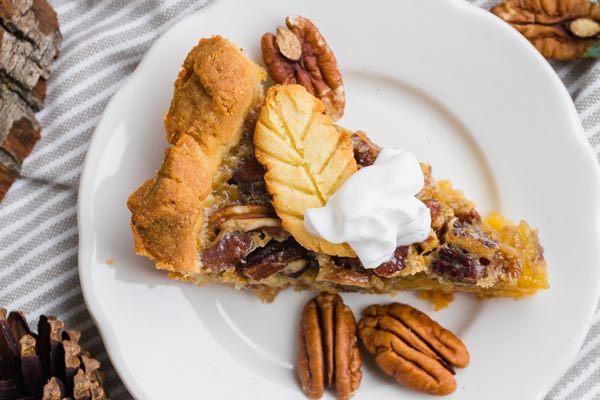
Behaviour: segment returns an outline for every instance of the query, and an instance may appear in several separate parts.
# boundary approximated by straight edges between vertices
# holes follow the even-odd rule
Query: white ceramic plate
[[[271,304],[262,304],[252,295],[217,286],[201,288],[170,281],[150,261],[134,254],[126,198],[159,167],[167,144],[161,121],[172,95],[172,85],[184,56],[199,38],[221,33],[237,43],[257,61],[261,34],[283,23],[285,15],[301,14],[315,21],[335,52],[344,77],[348,104],[341,125],[366,131],[378,143],[412,151],[421,159],[431,162],[435,177],[450,178],[486,212],[497,208],[513,219],[525,218],[539,230],[546,252],[552,289],[520,301],[501,299],[479,302],[464,295],[433,317],[461,336],[473,355],[470,367],[457,372],[458,389],[449,399],[540,399],[571,363],[591,322],[599,291],[599,173],[569,96],[552,69],[519,34],[487,12],[457,1],[361,1],[315,1],[219,0],[182,21],[157,40],[135,72],[109,104],[93,138],[82,175],[79,201],[80,275],[86,301],[98,325],[114,366],[131,392],[139,399],[245,398],[303,398],[293,370],[298,316],[303,305],[314,293],[285,291]],[[366,360],[358,399],[392,398],[416,399],[429,397],[403,389]],[[431,313],[431,306],[407,292],[394,299],[384,296],[344,295],[358,316],[367,304],[399,300]]]

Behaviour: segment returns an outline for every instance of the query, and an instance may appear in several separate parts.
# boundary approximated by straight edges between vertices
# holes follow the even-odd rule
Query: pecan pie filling
[[[398,290],[431,288],[437,290],[487,292],[493,296],[497,295],[519,297],[533,293],[545,280],[538,266],[543,264],[543,249],[537,242],[537,237],[525,223],[520,226],[502,225],[501,230],[505,235],[519,231],[524,242],[510,246],[500,240],[501,234],[482,219],[472,204],[446,182],[437,183],[432,179],[430,165],[421,164],[426,180],[425,187],[417,197],[428,206],[432,219],[432,232],[426,241],[412,245],[398,247],[391,260],[374,269],[365,269],[357,258],[331,256],[305,250],[281,226],[281,222],[270,204],[270,197],[265,188],[264,169],[253,156],[254,148],[250,129],[246,129],[241,141],[225,158],[213,182],[212,201],[201,232],[204,240],[213,238],[199,256],[202,272],[196,280],[198,284],[214,280],[225,281],[238,288],[248,287],[258,292],[264,300],[270,301],[278,291],[289,286],[332,291],[350,291],[374,293],[390,293]],[[354,156],[359,168],[372,165],[381,149],[371,142],[363,132],[352,133]],[[528,278],[533,287],[518,287],[519,278]],[[176,273],[172,273],[173,277],[191,280]],[[526,247],[535,251],[525,252]]]

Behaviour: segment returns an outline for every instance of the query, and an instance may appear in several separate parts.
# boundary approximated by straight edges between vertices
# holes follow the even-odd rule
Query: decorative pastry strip
[[[211,202],[214,186],[219,184],[217,171],[229,151],[240,142],[250,112],[262,98],[262,81],[266,75],[261,68],[243,55],[236,45],[219,36],[200,40],[187,56],[175,84],[174,93],[170,108],[164,120],[168,140],[173,146],[166,151],[163,163],[155,178],[148,181],[129,197],[128,206],[132,213],[131,225],[134,233],[136,252],[156,260],[158,268],[185,273],[198,272],[202,266],[198,256],[204,245],[198,238],[204,222],[205,210]]]

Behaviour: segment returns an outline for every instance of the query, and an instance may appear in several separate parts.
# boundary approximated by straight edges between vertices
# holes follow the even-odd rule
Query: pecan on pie
[[[270,172],[273,166],[264,160],[264,151],[271,152],[273,157],[283,158],[286,149],[256,143],[261,150],[255,153],[255,141],[266,136],[258,131],[271,128],[274,120],[265,119],[269,107],[276,110],[276,123],[284,125],[289,134],[302,136],[303,132],[294,132],[298,121],[309,111],[320,127],[345,147],[342,159],[352,158],[347,168],[361,168],[373,164],[380,150],[363,132],[352,132],[332,124],[330,118],[323,113],[324,106],[300,87],[291,85],[271,87],[263,101],[264,71],[228,40],[217,36],[201,41],[188,55],[176,82],[171,106],[165,118],[167,137],[172,146],[166,150],[164,161],[156,176],[142,185],[129,198],[136,253],[155,259],[157,268],[169,271],[169,277],[198,284],[219,283],[255,291],[263,300],[271,301],[279,291],[287,287],[335,292],[392,293],[401,290],[434,290],[442,292],[472,292],[482,296],[506,296],[519,298],[548,287],[545,262],[536,232],[524,222],[515,225],[497,213],[483,219],[472,203],[445,181],[437,182],[432,178],[430,165],[421,164],[426,184],[417,197],[430,209],[432,222],[430,236],[423,242],[397,248],[392,259],[374,269],[365,269],[348,248],[333,252],[327,245],[312,245],[308,233],[298,229],[303,215],[293,209],[293,221],[272,204],[275,187],[273,180],[291,181],[291,177],[270,176],[266,185],[264,161]],[[298,164],[288,161],[282,170],[294,176]],[[287,95],[288,105],[280,107],[276,104],[276,93]],[[293,191],[306,192],[301,180],[296,180]],[[314,149],[328,147],[315,145]]]

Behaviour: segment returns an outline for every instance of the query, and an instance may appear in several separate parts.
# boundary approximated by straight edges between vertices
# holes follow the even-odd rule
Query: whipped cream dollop
[[[431,223],[430,211],[425,204],[415,197],[424,187],[424,176],[416,157],[411,153],[385,147],[381,152],[373,165],[362,168],[352,175],[328,200],[324,207],[306,209],[304,213],[304,226],[312,234],[335,244],[345,242],[350,245],[366,268],[374,268],[391,259],[397,247],[424,241],[429,236]]]

